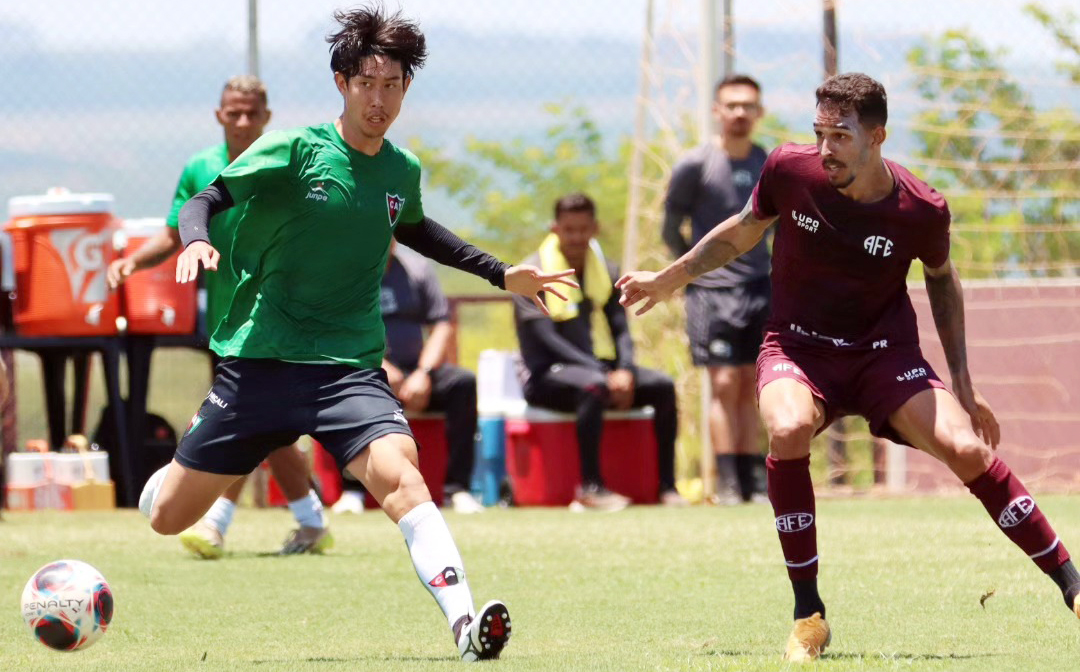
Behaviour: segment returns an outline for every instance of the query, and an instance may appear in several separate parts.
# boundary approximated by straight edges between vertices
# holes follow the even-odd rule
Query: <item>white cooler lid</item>
[[[113,211],[114,197],[106,193],[73,193],[63,188],[51,188],[44,194],[11,197],[8,202],[8,218],[62,214],[110,213]]]
[[[159,217],[153,217],[149,218],[142,218],[124,219],[122,229],[130,237],[151,237],[158,234],[167,226],[165,218]]]
[[[114,249],[118,251],[124,250],[128,245],[129,240],[133,238],[150,238],[158,234],[167,226],[164,218],[158,217],[154,218],[139,218],[125,219],[121,227],[114,233],[113,240]]]

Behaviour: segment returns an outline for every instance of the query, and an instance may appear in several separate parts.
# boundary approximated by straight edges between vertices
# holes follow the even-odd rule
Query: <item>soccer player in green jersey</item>
[[[165,227],[132,254],[110,263],[107,274],[110,286],[116,288],[134,272],[160,265],[182,246],[178,225],[179,211],[190,198],[209,185],[227,165],[245,151],[261,136],[271,117],[265,85],[254,75],[242,75],[230,78],[225,84],[215,116],[223,128],[225,141],[196,153],[185,166],[179,181]],[[310,486],[310,474],[306,457],[294,442],[270,453],[266,459],[299,526],[288,535],[281,550],[282,554],[321,553],[333,544],[320,499]],[[218,498],[204,517],[179,536],[183,546],[198,558],[218,559],[224,554],[224,540],[246,478],[240,478]],[[238,280],[229,262],[231,241],[229,234],[241,211],[235,208],[214,217],[214,232],[212,243],[222,256],[216,273],[206,275],[207,305],[206,318],[208,334],[212,334],[223,316]],[[211,350],[212,365],[216,366],[220,358]]]
[[[381,280],[392,238],[434,260],[482,277],[494,285],[531,298],[543,311],[542,290],[561,296],[556,284],[575,286],[570,271],[546,274],[532,266],[509,266],[475,248],[424,215],[420,190],[421,166],[414,155],[383,138],[398,114],[405,94],[426,56],[425,38],[415,23],[379,9],[362,8],[334,14],[341,30],[329,37],[335,83],[344,100],[343,112],[333,123],[265,134],[180,211],[179,228],[185,248],[177,263],[177,281],[194,281],[200,266],[215,271],[221,256],[212,244],[213,215],[231,208],[241,211],[231,234],[231,262],[239,282],[210,345],[222,358],[211,390],[180,443],[173,462],[148,480],[139,504],[158,534],[177,534],[195,522],[237,477],[252,470],[273,446],[291,442],[304,433],[315,437],[374,497],[403,533],[416,573],[444,612],[463,660],[496,659],[511,636],[507,606],[495,599],[475,611],[462,561],[449,530],[418,469],[417,446],[381,367],[386,338],[379,306]]]

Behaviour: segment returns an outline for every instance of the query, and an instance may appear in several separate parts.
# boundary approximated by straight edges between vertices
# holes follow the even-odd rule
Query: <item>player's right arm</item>
[[[184,250],[178,257],[176,271],[176,282],[183,283],[193,281],[197,276],[200,263],[207,270],[216,270],[220,254],[210,243],[209,234],[210,221],[212,217],[234,205],[232,197],[220,176],[208,187],[194,196],[181,208],[178,218],[178,230]]]
[[[216,270],[219,253],[211,246],[209,235],[210,219],[221,212],[253,197],[257,192],[281,189],[292,180],[302,167],[296,138],[279,130],[262,135],[242,154],[224,169],[211,185],[188,200],[178,214],[178,227],[184,250],[178,258],[176,273],[176,281],[181,283],[193,281],[197,276],[200,263],[208,270]]]
[[[704,238],[688,252],[660,272],[637,271],[624,274],[615,285],[622,290],[621,304],[629,308],[644,300],[646,304],[636,311],[636,315],[642,315],[658,303],[667,299],[676,291],[704,273],[723,266],[754,247],[777,217],[773,216],[762,218],[755,214],[751,199],[743,210],[712,229]]]

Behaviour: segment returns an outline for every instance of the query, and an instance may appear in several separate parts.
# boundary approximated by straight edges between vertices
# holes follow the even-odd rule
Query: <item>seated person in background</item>
[[[605,260],[595,237],[599,228],[592,199],[579,193],[562,197],[555,203],[555,219],[549,234],[529,261],[547,271],[573,269],[581,289],[568,289],[568,302],[548,294],[544,298],[550,318],[527,299],[514,297],[515,323],[525,367],[523,384],[525,400],[531,405],[576,414],[581,467],[581,484],[576,494],[576,503],[591,509],[618,510],[630,504],[628,498],[606,489],[600,473],[600,446],[605,408],[622,410],[649,405],[655,409],[654,424],[658,453],[660,503],[681,506],[687,503],[675,490],[674,467],[677,426],[676,395],[672,379],[660,372],[633,365],[633,347],[626,314],[613,287],[619,271]]]
[[[444,486],[444,496],[458,513],[477,513],[485,510],[469,491],[474,461],[474,450],[478,421],[476,377],[471,371],[446,362],[454,331],[449,319],[447,300],[440,287],[432,266],[425,258],[409,249],[392,242],[386,271],[382,278],[380,301],[386,335],[387,349],[382,366],[386,372],[390,386],[409,414],[430,411],[445,412],[449,461]],[[358,512],[362,510],[362,490],[358,481],[347,479],[341,500],[334,506],[334,512]],[[426,341],[423,328],[430,328]],[[423,460],[423,447],[419,458]]]

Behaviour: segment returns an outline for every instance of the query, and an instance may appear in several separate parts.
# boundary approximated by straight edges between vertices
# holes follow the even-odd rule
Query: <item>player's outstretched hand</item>
[[[127,279],[135,270],[135,265],[134,260],[130,257],[125,257],[116,260],[109,264],[107,271],[107,281],[110,288],[115,289]]]
[[[203,241],[194,241],[178,257],[176,269],[176,283],[184,283],[192,281],[197,278],[200,262],[207,271],[216,271],[220,255],[218,251],[208,243]]]
[[[579,287],[578,283],[571,278],[575,271],[571,269],[553,273],[544,273],[540,268],[529,265],[517,265],[509,268],[505,271],[504,280],[506,290],[516,294],[531,298],[534,303],[545,315],[549,315],[549,311],[540,297],[540,292],[547,291],[566,301],[566,296],[555,287],[559,284],[575,288]]]
[[[623,291],[619,303],[629,309],[645,299],[646,303],[636,311],[636,315],[640,316],[652,309],[657,304],[670,298],[674,291],[675,287],[669,287],[661,279],[659,273],[644,271],[633,271],[625,274],[615,283],[615,287]]]
[[[989,404],[973,386],[966,389],[954,390],[957,394],[958,401],[971,418],[973,428],[986,444],[995,451],[1000,441],[1000,427]]]

